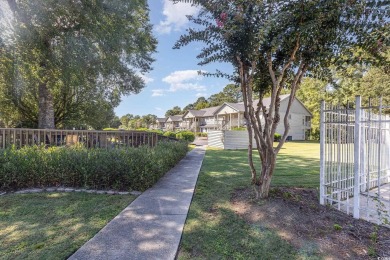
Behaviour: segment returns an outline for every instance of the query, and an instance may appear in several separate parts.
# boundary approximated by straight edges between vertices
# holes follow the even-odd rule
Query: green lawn
[[[82,245],[92,237],[114,217],[130,203],[136,197],[129,195],[105,195],[81,193],[42,193],[38,194],[13,194],[0,197],[0,259],[65,259],[78,249]]]
[[[283,259],[307,258],[282,239],[273,231],[260,226],[248,224],[235,213],[230,204],[231,197],[235,189],[248,187],[250,180],[250,172],[247,163],[247,152],[243,150],[228,151],[224,150],[208,150],[200,173],[194,197],[184,231],[179,254],[179,259]],[[319,187],[319,144],[307,142],[288,142],[284,147],[279,156],[277,168],[271,185]]]

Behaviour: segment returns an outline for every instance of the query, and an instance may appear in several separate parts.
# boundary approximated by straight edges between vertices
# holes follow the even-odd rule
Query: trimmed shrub
[[[149,130],[148,128],[137,128],[136,131],[141,131],[145,132]]]
[[[64,186],[79,187],[97,189],[138,190],[144,190],[152,186],[156,181],[185,156],[188,149],[187,142],[159,142],[155,148],[144,146],[138,148],[104,149],[88,149],[81,147],[52,147],[47,149],[36,146],[13,149],[0,150],[0,190],[8,190],[33,187]]]
[[[274,140],[275,142],[279,142],[281,139],[281,134],[275,133],[274,136]]]
[[[162,130],[156,129],[152,129],[154,130],[148,130],[148,132],[156,133],[160,135],[163,135],[164,133],[164,131]]]
[[[166,133],[165,131],[163,135],[168,137],[175,138],[176,138],[176,133],[171,131],[166,131]]]
[[[184,140],[189,142],[193,142],[195,139],[195,134],[193,132],[189,131],[183,131],[178,133],[177,132],[176,137],[177,139]]]
[[[198,137],[208,137],[208,134],[205,132],[197,132],[196,135]]]
[[[248,129],[245,127],[241,127],[235,126],[237,127],[232,127],[231,131],[232,130],[233,131],[245,131]]]

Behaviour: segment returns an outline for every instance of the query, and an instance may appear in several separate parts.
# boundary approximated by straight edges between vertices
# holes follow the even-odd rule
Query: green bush
[[[88,149],[81,147],[52,147],[47,149],[37,146],[0,150],[0,190],[8,190],[33,187],[58,186],[66,186],[99,189],[138,190],[144,190],[150,187],[164,174],[184,157],[188,149],[187,142],[159,142],[155,148],[144,146],[138,148],[104,149],[99,148],[93,149]]]
[[[162,130],[156,129],[152,129],[154,130],[148,130],[148,132],[156,133],[160,135],[163,135],[164,133],[164,131]]]
[[[245,127],[241,127],[235,126],[237,127],[232,127],[231,130],[234,131],[245,131],[248,129]]]
[[[163,135],[171,138],[176,138],[176,133],[171,131],[166,131],[166,133],[165,131]]]
[[[117,131],[120,129],[116,128],[104,128],[103,131]]]
[[[281,139],[281,134],[275,133],[274,136],[274,140],[275,142],[279,142]]]
[[[176,134],[176,138],[181,140],[185,140],[189,142],[193,142],[195,139],[195,134],[193,132],[189,131],[184,131],[180,132]]]
[[[141,131],[145,132],[149,130],[148,128],[137,128],[136,131]]]
[[[208,137],[208,134],[205,132],[196,132],[196,136],[199,137]]]

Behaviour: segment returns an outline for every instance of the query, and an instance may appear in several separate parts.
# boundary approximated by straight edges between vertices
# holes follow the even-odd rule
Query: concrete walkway
[[[71,256],[69,259],[73,260],[80,259],[103,259],[107,260],[116,259],[174,259],[176,255],[180,241],[182,232],[192,198],[194,190],[205,152],[205,147],[201,146],[194,149],[151,188],[144,192],[116,217],[110,222],[90,240]]]

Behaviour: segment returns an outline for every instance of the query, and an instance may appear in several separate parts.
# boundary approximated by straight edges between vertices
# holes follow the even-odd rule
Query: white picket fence
[[[382,98],[375,104],[369,100],[367,107],[362,106],[361,97],[357,97],[354,104],[333,106],[322,102],[321,111],[321,163],[320,186],[320,203],[331,205],[352,215],[356,218],[362,218],[382,224],[390,220],[389,214],[390,210],[390,116],[384,112],[390,112],[390,106],[382,104]]]

